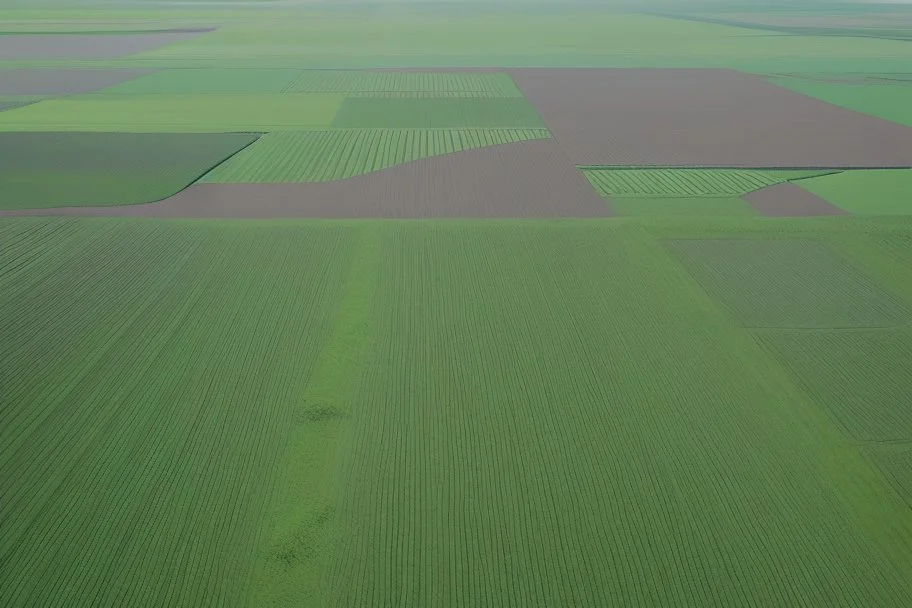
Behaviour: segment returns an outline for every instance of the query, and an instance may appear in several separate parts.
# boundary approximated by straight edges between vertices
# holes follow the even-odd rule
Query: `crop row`
[[[685,239],[669,241],[667,245],[679,258],[710,295],[728,309],[739,324],[750,327],[783,328],[837,328],[878,327],[898,325],[908,321],[912,315],[908,306],[827,244],[811,239],[759,239]]]
[[[0,586],[1,605],[237,605],[248,595],[269,505],[282,465],[292,410],[305,384],[329,318],[343,235],[338,228],[291,231],[242,227],[221,231],[203,226],[113,222],[11,220],[4,223],[4,237],[11,225],[15,244],[0,250],[0,352],[4,405],[0,412],[0,475],[4,481],[4,498],[0,506],[4,540],[0,552],[4,584]]]
[[[412,224],[388,226],[370,342],[375,346],[354,400],[348,480],[334,521],[342,535],[318,602],[325,605],[634,606],[706,605],[867,604],[901,605],[908,586],[889,549],[874,549],[868,531],[848,524],[853,508],[837,499],[832,485],[837,478],[851,497],[873,474],[862,456],[847,459],[837,471],[826,458],[846,452],[841,444],[831,450],[819,428],[805,426],[817,411],[778,383],[783,374],[756,349],[731,356],[744,343],[707,314],[699,293],[656,244],[621,228],[587,225],[464,226]],[[718,571],[725,571],[731,584],[718,585]],[[906,507],[886,500],[895,515]]]
[[[343,179],[431,156],[446,154],[469,149],[550,137],[546,129],[448,129],[430,130],[408,129],[351,129],[344,130],[274,133],[267,134],[254,144],[216,168],[203,178],[203,182],[316,182]]]
[[[820,174],[820,171],[782,171],[723,169],[678,169],[672,168],[650,169],[612,169],[586,168],[583,172],[601,196],[736,196],[789,180]]]

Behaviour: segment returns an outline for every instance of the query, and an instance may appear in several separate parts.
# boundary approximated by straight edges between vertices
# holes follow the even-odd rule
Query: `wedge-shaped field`
[[[287,439],[301,423],[293,415],[327,331],[349,232],[340,227],[291,230],[245,226],[224,233],[214,226],[161,223],[59,222],[25,223],[0,222],[0,368],[3,374],[3,406],[0,410],[0,477],[3,481],[0,606],[50,606],[65,598],[69,606],[239,605],[248,596],[273,493],[283,484]]]
[[[244,183],[275,182],[322,182],[348,178],[424,158],[506,143],[549,138],[550,134],[544,129],[447,129],[425,130],[403,129],[347,129],[343,130],[271,133],[263,136],[256,143],[217,167],[203,178],[201,182]]]
[[[776,79],[776,84],[832,104],[881,118],[904,125],[912,126],[912,87],[909,82],[899,82],[894,87],[881,84],[837,83],[829,82],[814,82],[792,79]]]
[[[294,69],[270,68],[248,69],[215,68],[201,69],[186,68],[184,69],[170,69],[104,89],[101,93],[108,94],[147,95],[154,94],[203,94],[210,93],[233,94],[243,93],[256,94],[281,93],[293,82],[300,72]]]
[[[256,140],[259,135],[239,133],[197,134],[61,133],[0,133],[0,209],[22,209],[90,205],[124,205],[150,202],[169,197],[192,183],[214,166]]]
[[[785,170],[699,169],[667,168],[659,169],[609,168],[586,168],[582,171],[599,194],[603,196],[654,196],[658,197],[709,196],[737,196],[785,181],[819,175],[820,171]]]
[[[634,197],[611,197],[608,204],[618,215],[627,216],[749,216],[757,214],[745,201],[735,197],[716,196],[712,197],[655,197],[638,196]]]
[[[153,73],[153,69],[125,68],[109,69],[89,68],[55,69],[47,68],[36,68],[32,69],[0,69],[0,95],[30,95],[34,96],[55,95],[70,95],[95,91],[125,81]]]
[[[418,94],[439,94],[443,96],[456,95],[470,97],[493,98],[521,98],[522,94],[508,73],[431,72],[407,72],[385,71],[378,72],[345,70],[306,70],[287,88],[288,92],[305,93],[332,93],[361,96],[380,94],[411,96]]]
[[[147,606],[249,605],[254,606],[869,606],[905,608],[912,591],[912,510],[775,357],[714,305],[641,222],[166,222],[16,218],[0,221],[0,365],[5,397],[0,413],[0,477],[3,481],[0,605]]]
[[[296,130],[330,126],[344,98],[328,95],[240,95],[202,94],[198,95],[149,95],[145,96],[95,95],[49,100],[0,114],[0,131],[111,131],[134,132],[206,132]]]
[[[772,349],[819,403],[828,409],[832,415],[851,436],[862,441],[912,440],[912,409],[910,403],[912,386],[912,331],[891,329],[867,331],[780,331],[758,332],[760,339]]]
[[[912,170],[865,170],[847,172],[800,181],[800,187],[820,197],[844,210],[857,215],[912,215]]]
[[[545,128],[535,109],[523,98],[426,98],[404,99],[380,98],[346,98],[332,124],[333,127],[354,128]]]
[[[908,305],[889,292],[826,244],[806,239],[721,238],[671,240],[666,243],[711,297],[728,310],[739,324],[750,327],[815,328],[843,328],[892,326],[904,323],[912,319]]]

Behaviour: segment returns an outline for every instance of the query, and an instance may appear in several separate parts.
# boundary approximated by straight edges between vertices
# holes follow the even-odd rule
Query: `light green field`
[[[905,215],[912,214],[912,170],[870,170],[852,171],[800,181],[800,186],[833,204],[854,214],[863,215]]]
[[[289,87],[287,91],[297,93],[332,93],[371,96],[375,94],[388,94],[392,96],[408,96],[420,94],[435,95],[463,95],[467,97],[518,98],[524,97],[510,76],[502,73],[448,73],[337,71],[330,70],[305,70]]]
[[[550,138],[549,132],[544,129],[449,129],[415,130],[347,129],[343,130],[275,133],[266,134],[253,145],[217,167],[203,178],[202,182],[243,183],[270,182],[321,182],[348,178],[424,158],[466,150],[514,142]]]
[[[0,311],[0,357],[7,381],[0,437],[0,472],[8,481],[0,513],[5,523],[3,605],[47,604],[65,590],[70,605],[396,605],[466,605],[472,596],[497,605],[535,606],[542,597],[557,605],[904,605],[912,590],[912,511],[823,405],[761,343],[740,329],[716,302],[663,245],[662,239],[786,231],[809,242],[832,222],[805,220],[764,227],[754,219],[694,220],[435,222],[180,222],[133,220],[0,220]],[[873,291],[855,290],[862,272],[809,257],[804,245],[788,250],[790,264],[863,298],[856,307],[875,304]],[[854,236],[909,231],[910,224],[843,224]],[[833,321],[832,309],[796,299],[790,314]],[[744,251],[727,244],[723,257],[703,258],[703,266],[746,261]],[[750,296],[746,281],[726,285]],[[908,374],[892,386],[908,389]]]
[[[670,168],[600,168],[584,167],[583,173],[600,195],[629,197],[638,196],[661,197],[674,197],[739,196],[774,184],[821,174],[827,171],[783,170],[704,169]]]
[[[667,245],[711,295],[719,300],[731,313],[736,322],[747,327],[786,328],[847,328],[895,326],[912,320],[912,309],[873,281],[831,247],[813,240],[797,239],[681,239],[669,241]]]
[[[343,101],[343,97],[330,95],[237,95],[150,95],[146,96],[88,95],[43,101],[23,108],[0,113],[0,131],[87,131],[166,132],[277,131],[326,127],[331,124]]]
[[[379,128],[402,129],[451,128],[484,128],[543,129],[545,125],[531,104],[524,98],[427,98],[423,99],[361,98],[346,98],[342,104],[331,126],[342,128]]]
[[[791,79],[776,79],[775,83],[806,95],[820,99],[833,104],[908,126],[912,126],[912,83],[880,84],[869,84],[814,82]]]
[[[148,95],[156,94],[169,95],[191,95],[208,93],[229,94],[258,94],[283,93],[298,76],[300,71],[289,69],[232,69],[174,69],[158,72],[106,88],[98,93],[105,94]]]

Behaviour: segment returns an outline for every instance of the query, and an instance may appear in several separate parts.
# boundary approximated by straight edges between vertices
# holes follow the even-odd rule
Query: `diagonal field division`
[[[76,68],[62,69],[42,68],[24,69],[0,69],[0,95],[68,95],[91,92],[126,81],[154,73],[155,69],[129,68]]]
[[[845,215],[846,211],[831,204],[819,196],[794,183],[787,182],[770,186],[747,194],[743,197],[756,211],[765,216],[780,217],[796,217],[830,215]]]
[[[609,208],[565,156],[553,140],[547,139],[499,145],[428,158],[348,179],[322,183],[276,184],[219,184],[207,183],[195,185],[166,200],[154,204],[117,207],[90,207],[13,212],[8,214],[65,215],[115,215],[149,217],[212,217],[267,218],[298,217],[333,218],[508,217],[596,217],[610,215]]]
[[[831,414],[848,433],[857,440],[879,442],[912,439],[912,410],[909,406],[909,398],[912,393],[912,333],[906,329],[892,330],[815,331],[760,331],[756,333],[762,342],[771,348],[807,389]]]
[[[151,202],[171,196],[195,181],[208,170],[256,140],[259,134],[242,133],[168,134],[94,133],[0,133],[0,210],[92,205],[125,205]]]
[[[280,132],[264,134],[256,143],[217,167],[203,178],[201,182],[222,183],[321,182],[348,178],[432,156],[438,156],[466,150],[521,141],[551,138],[546,129],[338,129],[326,131]]]
[[[712,298],[722,305],[741,326],[763,328],[838,328],[894,326],[908,322],[911,317],[909,307],[826,244],[808,239],[721,238],[717,239],[679,239],[666,241],[666,245],[681,261]]]
[[[912,128],[834,106],[770,83],[757,76],[727,70],[707,69],[558,69],[522,68],[509,71],[575,165],[638,165],[746,167],[912,167]]]

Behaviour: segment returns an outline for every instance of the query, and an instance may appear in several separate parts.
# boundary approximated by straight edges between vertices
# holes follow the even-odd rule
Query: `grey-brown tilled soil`
[[[193,38],[212,30],[189,30],[151,33],[97,34],[0,34],[0,60],[90,60],[113,59],[146,51]]]
[[[610,210],[581,174],[566,158],[553,140],[536,140],[501,145],[424,159],[369,174],[327,183],[269,184],[197,184],[159,203],[114,207],[95,207],[10,211],[0,215],[65,215],[219,218],[421,218],[425,217],[504,218],[540,217],[594,217],[610,215]]]
[[[0,95],[67,95],[90,92],[153,73],[158,69],[122,68],[108,69],[0,69]]]
[[[509,69],[519,88],[526,94],[573,163],[580,165],[631,165],[756,167],[912,167],[912,128],[906,127],[819,101],[770,83],[755,75],[716,69],[542,69]]]
[[[833,205],[816,195],[790,182],[786,182],[764,188],[744,195],[742,199],[746,201],[761,215],[775,217],[797,217],[831,215],[845,215],[846,211]]]

